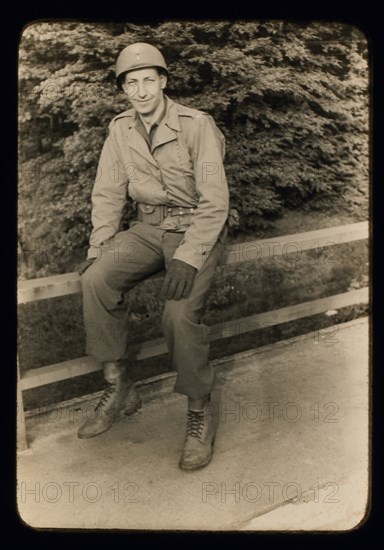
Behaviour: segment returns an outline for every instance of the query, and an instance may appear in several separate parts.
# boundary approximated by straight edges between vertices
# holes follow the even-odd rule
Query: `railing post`
[[[26,431],[26,427],[24,410],[23,397],[22,393],[20,377],[19,364],[17,364],[17,452],[20,453],[24,451],[28,450],[28,445]]]

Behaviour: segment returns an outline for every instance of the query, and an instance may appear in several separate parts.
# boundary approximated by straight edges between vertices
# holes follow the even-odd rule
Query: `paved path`
[[[368,494],[368,396],[369,392],[368,341],[368,319],[364,318],[338,326],[240,354],[217,366],[217,384],[214,397],[218,420],[218,429],[213,462],[201,471],[185,473],[178,469],[178,461],[183,442],[185,421],[185,399],[177,394],[159,395],[144,403],[142,411],[116,425],[108,432],[90,440],[80,440],[75,436],[82,415],[89,411],[84,404],[82,411],[64,410],[48,419],[30,418],[27,424],[31,450],[18,458],[18,503],[22,519],[34,527],[46,527],[127,529],[236,530],[345,530],[355,527],[364,517]]]

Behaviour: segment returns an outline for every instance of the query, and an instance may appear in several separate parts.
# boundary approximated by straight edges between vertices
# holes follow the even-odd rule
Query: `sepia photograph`
[[[368,39],[359,27],[338,21],[268,19],[238,20],[165,20],[92,22],[64,20],[33,21],[21,30],[18,54],[18,221],[17,510],[22,522],[35,529],[106,530],[161,532],[347,532],[365,524],[370,508],[370,407],[371,403],[370,320],[370,56]]]

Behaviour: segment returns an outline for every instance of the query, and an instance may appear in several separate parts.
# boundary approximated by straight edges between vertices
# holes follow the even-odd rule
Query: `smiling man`
[[[167,79],[165,75],[158,72],[158,69],[150,68],[146,69],[138,69],[127,74],[125,81],[121,86],[130,99],[132,104],[142,120],[149,126],[164,113],[165,107],[165,99],[162,91],[166,85]]]
[[[160,295],[165,300],[162,328],[177,376],[174,390],[188,397],[187,426],[184,446],[179,466],[186,470],[201,468],[209,463],[212,457],[214,437],[213,417],[208,410],[214,379],[213,367],[208,362],[209,346],[201,320],[207,296],[226,236],[229,196],[223,164],[224,138],[211,116],[201,111],[180,105],[166,96],[163,91],[167,85],[168,69],[161,52],[150,44],[136,43],[125,48],[119,55],[116,65],[117,86],[126,94],[132,107],[114,118],[109,127],[109,133],[101,153],[98,174],[92,194],[92,229],[87,261],[79,267],[82,282],[84,319],[87,338],[87,353],[103,363],[106,388],[97,406],[95,418],[86,420],[77,433],[80,438],[94,437],[109,429],[114,422],[135,411],[142,405],[129,375],[128,346],[128,311],[123,295],[141,281],[165,268],[165,276]],[[124,232],[119,230],[123,209],[127,200],[132,200],[136,207],[137,217]]]

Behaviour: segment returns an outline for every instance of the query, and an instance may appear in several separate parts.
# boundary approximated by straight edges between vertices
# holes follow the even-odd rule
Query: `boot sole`
[[[127,408],[122,410],[121,413],[121,419],[119,416],[119,420],[121,420],[123,417],[132,415],[133,414],[142,408],[142,403],[140,400],[136,405],[131,408],[127,409]]]
[[[78,432],[77,437],[80,439],[90,439],[108,431],[113,425],[114,424],[120,421],[125,417],[127,417],[133,414],[142,408],[142,403],[140,400],[133,408],[129,409],[124,409],[120,411],[119,415],[115,421],[104,429],[96,433],[86,434],[79,434]]]
[[[103,430],[96,433],[88,434],[79,434],[78,432],[77,437],[80,439],[90,439],[96,437],[109,430],[111,426],[109,426]]]
[[[179,468],[184,471],[191,471],[198,470],[208,465],[212,460],[213,456],[214,441],[213,439],[211,446],[211,453],[207,460],[197,465],[185,465],[181,462],[179,462]]]

